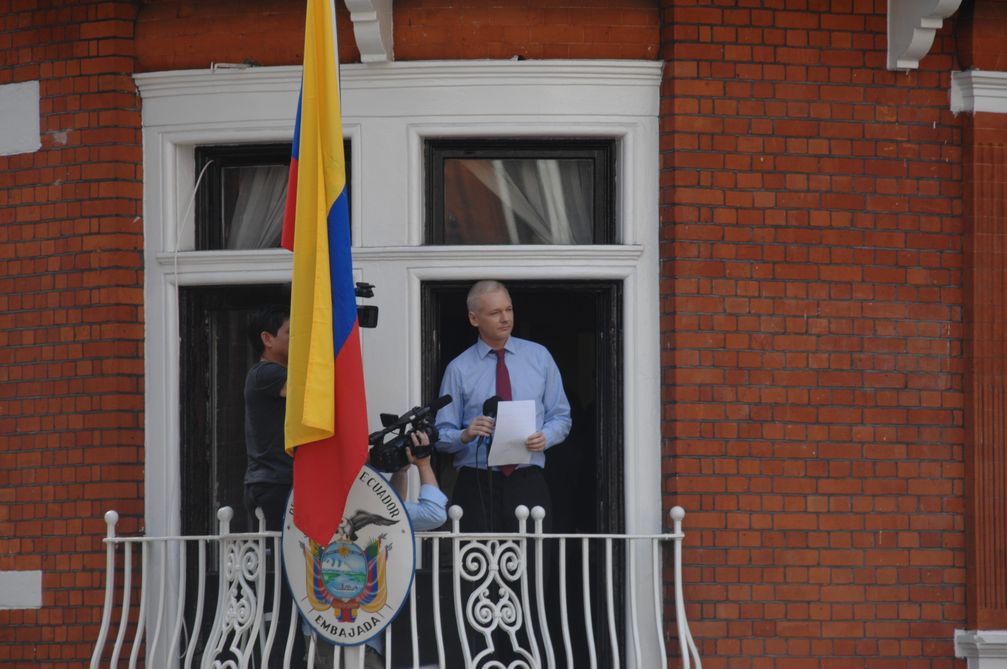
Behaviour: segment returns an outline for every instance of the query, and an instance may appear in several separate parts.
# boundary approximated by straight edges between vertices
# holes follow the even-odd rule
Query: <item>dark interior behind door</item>
[[[623,491],[621,337],[621,282],[604,281],[538,281],[508,281],[515,312],[515,336],[539,342],[550,350],[561,372],[565,390],[571,405],[573,425],[567,441],[548,450],[546,473],[550,483],[555,510],[554,529],[558,532],[622,532],[624,527],[622,503]],[[430,282],[423,286],[423,362],[424,400],[435,399],[446,364],[476,340],[476,330],[468,323],[465,297],[472,281],[458,282]],[[440,471],[450,479],[450,463],[441,463]]]
[[[507,282],[514,306],[516,336],[541,343],[550,350],[560,370],[571,407],[573,427],[565,442],[548,449],[546,472],[553,502],[553,531],[564,533],[622,533],[625,527],[622,374],[622,284],[616,281],[559,281],[531,280]],[[441,377],[448,362],[476,341],[476,332],[468,322],[465,298],[472,281],[456,282],[430,282],[423,284],[423,399],[428,402],[437,396]],[[617,554],[614,563],[617,629],[622,630],[624,560]],[[571,625],[576,666],[588,666],[583,626]],[[579,583],[580,547],[571,542],[567,558],[569,583]],[[443,489],[450,495],[454,470],[446,457],[437,467]],[[590,600],[596,629],[603,629],[599,613],[605,611],[600,588],[595,589]],[[590,582],[604,584],[603,556],[592,552]],[[548,611],[558,613],[558,578],[551,578]],[[596,638],[599,658],[611,658],[611,649],[607,637]],[[582,610],[578,588],[570,593],[570,610]],[[559,620],[550,615],[550,629],[558,630]],[[418,573],[420,581],[433,575]]]

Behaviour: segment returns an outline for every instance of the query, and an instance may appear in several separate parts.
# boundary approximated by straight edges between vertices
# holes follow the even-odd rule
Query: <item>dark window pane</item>
[[[203,146],[196,149],[196,164],[197,176],[205,167],[206,171],[199,190],[199,205],[196,215],[196,249],[201,250],[227,250],[279,248],[286,198],[290,156],[290,143],[272,144]],[[347,194],[350,182],[350,145],[347,140],[344,144],[347,175]]]
[[[433,244],[604,244],[613,241],[613,141],[523,141],[431,140],[427,146],[427,242]]]

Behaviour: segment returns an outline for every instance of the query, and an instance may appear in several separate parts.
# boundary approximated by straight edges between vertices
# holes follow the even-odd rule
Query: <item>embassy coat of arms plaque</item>
[[[377,471],[365,465],[351,488],[340,525],[328,544],[320,545],[300,531],[293,522],[293,494],[289,500],[283,527],[282,540],[284,568],[291,591],[303,617],[321,637],[336,645],[358,645],[380,634],[395,618],[408,595],[413,578],[415,551],[413,530],[403,503],[388,481]]]

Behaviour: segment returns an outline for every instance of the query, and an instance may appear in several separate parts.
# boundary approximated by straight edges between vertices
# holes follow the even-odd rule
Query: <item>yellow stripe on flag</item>
[[[291,323],[287,405],[285,431],[287,452],[292,452],[296,446],[330,437],[334,434],[334,360],[333,323],[327,218],[332,205],[345,187],[345,174],[333,8],[331,0],[308,0],[307,10],[301,108],[294,251],[293,293],[291,300]]]

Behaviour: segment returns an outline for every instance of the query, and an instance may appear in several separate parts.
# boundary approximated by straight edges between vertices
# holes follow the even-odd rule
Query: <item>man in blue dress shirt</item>
[[[473,532],[503,532],[517,530],[514,507],[522,503],[528,507],[541,506],[546,510],[546,530],[551,524],[551,501],[543,470],[546,459],[546,450],[565,439],[571,428],[570,406],[564,391],[560,372],[548,350],[539,344],[511,336],[514,322],[513,306],[507,288],[499,281],[478,281],[470,290],[467,299],[468,319],[478,332],[478,341],[448,364],[440,389],[440,395],[450,395],[454,400],[437,414],[436,424],[440,437],[436,447],[439,452],[452,455],[454,467],[459,471],[451,502],[463,508],[462,530]],[[495,395],[505,400],[535,400],[537,430],[526,438],[525,446],[531,454],[530,464],[512,468],[488,468],[487,459],[494,428],[494,417],[484,415],[484,403]]]

